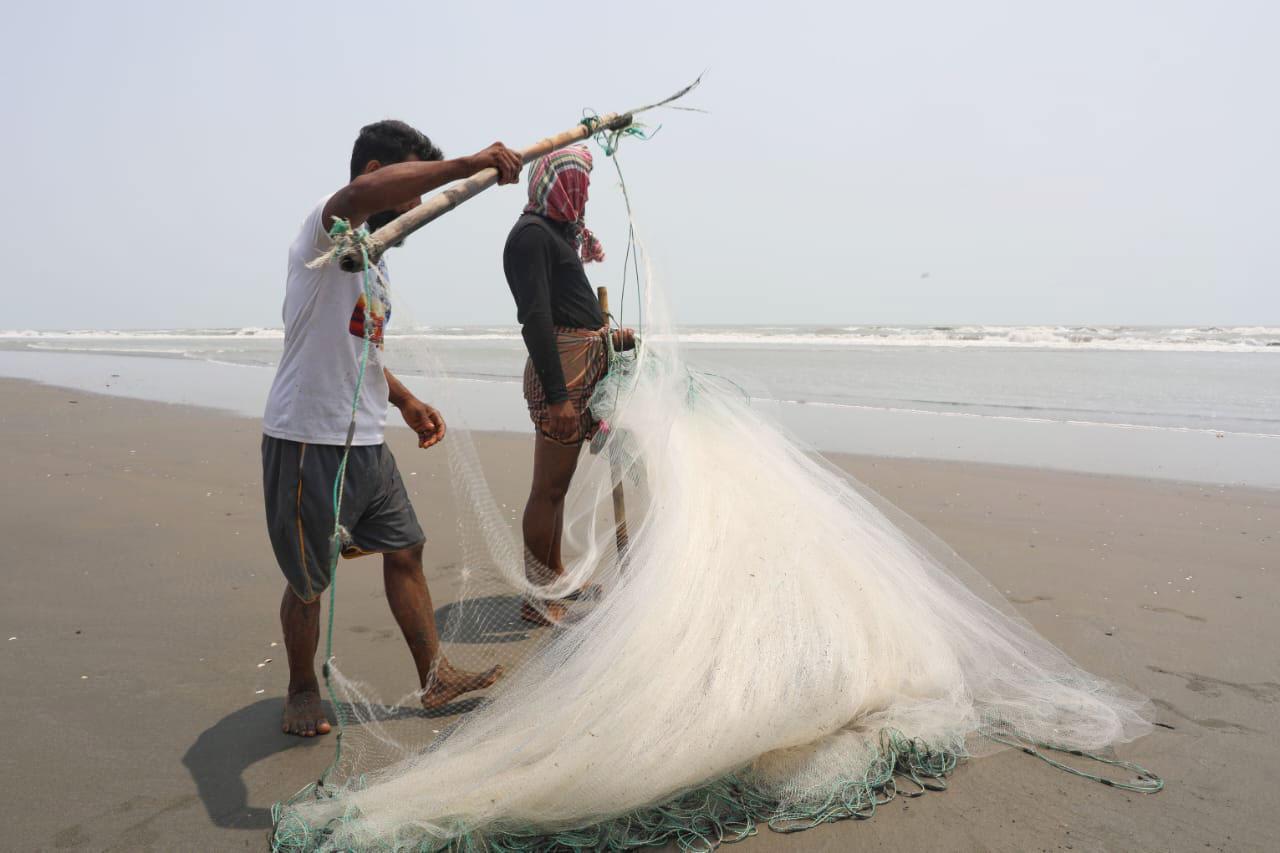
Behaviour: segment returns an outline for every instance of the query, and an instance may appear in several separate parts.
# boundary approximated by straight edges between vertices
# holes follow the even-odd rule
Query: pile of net
[[[280,850],[490,850],[621,849],[663,843],[702,850],[752,834],[760,823],[785,831],[868,813],[905,780],[928,787],[963,758],[996,748],[992,734],[1095,752],[1147,731],[1144,701],[1082,670],[1010,612],[1003,599],[955,554],[869,490],[796,444],[762,416],[736,386],[689,369],[659,289],[650,280],[644,292],[645,334],[636,352],[612,355],[611,369],[591,403],[608,428],[583,456],[565,508],[565,577],[550,587],[528,583],[519,531],[495,504],[470,437],[455,424],[447,440],[465,548],[442,639],[454,663],[504,662],[508,673],[487,695],[444,721],[398,712],[335,668],[332,673],[347,731],[346,753],[324,781],[277,808],[274,844]],[[537,630],[513,621],[514,601],[558,599],[594,583],[601,594],[581,597],[561,627]],[[630,540],[623,554],[616,546],[611,496],[619,483],[625,492]]]

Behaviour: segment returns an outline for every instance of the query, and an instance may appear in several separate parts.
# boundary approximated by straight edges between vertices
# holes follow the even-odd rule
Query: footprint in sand
[[[1230,734],[1264,734],[1259,731],[1248,727],[1241,724],[1218,718],[1194,718],[1167,701],[1159,699],[1152,699],[1152,704],[1166,712],[1201,727],[1215,730]],[[1163,723],[1155,724],[1165,728],[1174,728]]]
[[[1208,621],[1205,617],[1187,613],[1178,609],[1169,607],[1161,607],[1144,604],[1140,608],[1148,611],[1161,614],[1171,614],[1178,615],[1190,620],[1204,623]]]
[[[1224,688],[1232,690],[1254,700],[1270,704],[1280,700],[1280,683],[1272,682],[1238,683],[1190,672],[1175,672],[1152,665],[1148,665],[1148,669],[1155,673],[1174,676],[1185,680],[1188,690],[1213,698],[1221,696]]]

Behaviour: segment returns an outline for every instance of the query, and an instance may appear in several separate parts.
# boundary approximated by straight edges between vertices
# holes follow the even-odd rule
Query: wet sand
[[[4,737],[0,766],[5,849],[183,850],[266,849],[270,805],[315,778],[331,757],[332,739],[302,740],[281,735],[278,722],[286,675],[276,616],[282,585],[263,529],[257,421],[200,409],[115,398],[2,379],[3,485],[0,500],[3,593],[0,597],[0,708]],[[1264,850],[1280,835],[1280,623],[1280,493],[962,463],[844,457],[835,460],[916,518],[981,570],[1036,628],[1085,667],[1154,698],[1160,726],[1119,753],[1163,775],[1168,789],[1155,797],[1126,793],[1062,773],[1011,751],[965,764],[952,777],[950,791],[890,802],[871,821],[843,822],[789,837],[763,832],[739,850]],[[394,696],[413,688],[413,670],[383,599],[378,562],[367,558],[342,565],[337,637],[349,670]],[[458,549],[444,452],[417,452],[406,429],[389,435],[429,537],[426,563],[438,605],[445,604]],[[518,508],[528,485],[530,438],[487,433],[476,438],[498,501]]]

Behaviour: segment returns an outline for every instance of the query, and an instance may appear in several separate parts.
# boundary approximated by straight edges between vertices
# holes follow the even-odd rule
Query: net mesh
[[[450,423],[447,447],[461,560],[434,588],[443,648],[453,666],[475,671],[501,665],[504,677],[483,695],[424,712],[419,692],[389,703],[331,660],[329,670],[342,730],[342,749],[324,779],[275,808],[274,846],[281,850],[500,850],[623,849],[669,842],[686,849],[705,849],[755,833],[758,823],[783,832],[870,813],[894,792],[939,787],[960,758],[1029,742],[1082,751],[1104,750],[1148,730],[1145,701],[1083,671],[1031,629],[973,569],[918,524],[769,423],[736,385],[688,368],[664,293],[634,238],[627,252],[631,299],[646,319],[641,344],[631,353],[610,352],[610,369],[591,401],[607,428],[581,456],[563,511],[565,573],[550,584],[533,583],[518,525],[495,498],[450,378],[422,338],[408,346]],[[554,628],[537,628],[520,617],[523,604],[545,613],[551,603],[569,614]],[[617,488],[625,495],[627,541],[620,549],[612,501]],[[1127,765],[1122,783],[1149,790],[1151,778]]]

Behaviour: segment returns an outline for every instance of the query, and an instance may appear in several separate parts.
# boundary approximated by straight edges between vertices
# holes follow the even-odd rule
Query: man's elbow
[[[371,179],[372,175],[361,175],[336,192],[326,207],[330,215],[348,220],[354,226],[363,221],[369,212],[376,209],[374,196],[377,192],[377,187]]]

